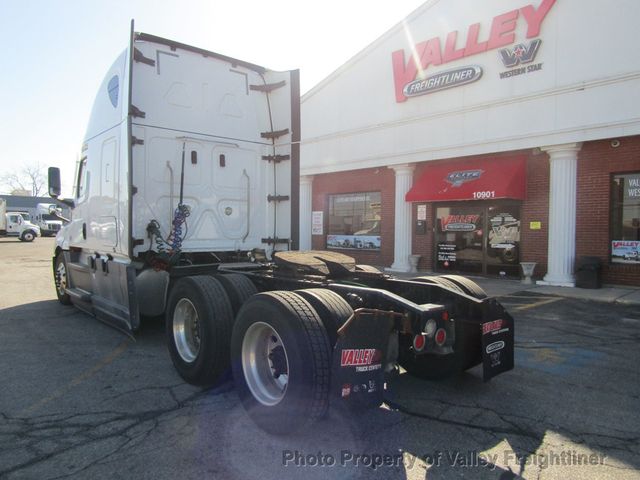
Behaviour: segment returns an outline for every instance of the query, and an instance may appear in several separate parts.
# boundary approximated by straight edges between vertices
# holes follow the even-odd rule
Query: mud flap
[[[493,299],[485,304],[484,318],[493,320],[486,321],[481,324],[482,332],[481,346],[482,350],[483,376],[485,382],[498,375],[514,368],[514,323],[513,319],[498,302]]]
[[[346,405],[350,408],[376,408],[383,402],[384,384],[384,364],[386,357],[390,333],[393,326],[393,312],[374,311],[360,308],[343,326],[338,332],[338,339],[333,353],[331,390],[332,401],[338,401]]]

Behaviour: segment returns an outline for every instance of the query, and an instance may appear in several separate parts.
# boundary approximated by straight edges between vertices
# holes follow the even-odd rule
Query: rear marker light
[[[421,335],[415,335],[413,339],[413,344],[414,350],[418,351],[422,351],[425,347],[426,341],[424,336],[420,334]]]
[[[449,315],[448,311],[443,311],[442,314],[442,320],[447,321],[449,320]]]
[[[445,343],[446,339],[446,332],[445,330],[441,328],[436,331],[435,337],[435,341],[438,346],[442,346]]]

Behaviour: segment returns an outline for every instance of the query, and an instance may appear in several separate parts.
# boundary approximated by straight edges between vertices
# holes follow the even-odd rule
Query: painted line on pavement
[[[536,308],[541,306],[557,302],[564,299],[561,297],[554,297],[552,298],[547,298],[531,304],[523,305],[516,307],[511,310],[516,311],[522,311],[527,310],[532,308]]]

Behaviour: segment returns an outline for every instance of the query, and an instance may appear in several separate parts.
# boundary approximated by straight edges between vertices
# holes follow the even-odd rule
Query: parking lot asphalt
[[[640,309],[635,305],[611,304],[514,291],[499,298],[516,319],[516,368],[483,384],[479,367],[444,382],[425,382],[403,374],[389,380],[386,405],[371,411],[347,414],[336,409],[310,430],[284,437],[274,437],[261,431],[247,418],[230,380],[208,392],[184,383],[174,370],[165,346],[163,326],[159,321],[146,322],[134,341],[74,308],[61,306],[55,299],[50,262],[54,239],[38,238],[31,244],[0,238],[0,479],[110,478],[122,479],[283,478],[354,478],[443,479],[453,478],[640,479],[640,384],[637,370],[640,363]]]

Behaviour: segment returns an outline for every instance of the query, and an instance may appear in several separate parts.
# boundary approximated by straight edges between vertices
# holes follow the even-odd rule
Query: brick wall
[[[620,146],[616,148],[611,147],[611,140],[605,140],[585,143],[579,154],[577,186],[578,193],[577,200],[576,256],[595,256],[601,258],[603,265],[603,282],[613,284],[640,285],[640,265],[618,264],[609,264],[610,246],[610,228],[609,219],[611,206],[610,193],[611,174],[640,171],[640,136],[620,138]]]
[[[534,277],[540,279],[547,273],[548,231],[549,191],[550,172],[548,154],[541,153],[537,155],[531,154],[527,162],[527,195],[521,209],[521,241],[520,260],[526,262],[537,262]],[[530,222],[541,222],[541,230],[530,230]]]
[[[381,249],[377,251],[363,251],[348,249],[331,249],[354,257],[358,263],[379,266],[390,266],[393,262],[394,238],[395,184],[395,176],[394,171],[388,168],[378,168],[334,173],[314,176],[312,189],[313,193],[312,205],[314,211],[324,211],[324,235],[312,235],[312,248],[317,249],[325,249],[329,221],[328,217],[329,195],[335,194],[369,192],[379,191],[381,195]]]
[[[421,256],[418,266],[418,270],[424,270],[433,271],[434,267],[434,242],[433,221],[435,213],[433,204],[426,203],[415,203],[412,207],[412,253]],[[427,213],[427,218],[426,223],[427,227],[426,234],[416,234],[417,209],[418,205],[426,205]],[[417,167],[414,173],[414,180],[418,178],[424,169],[424,165]]]

